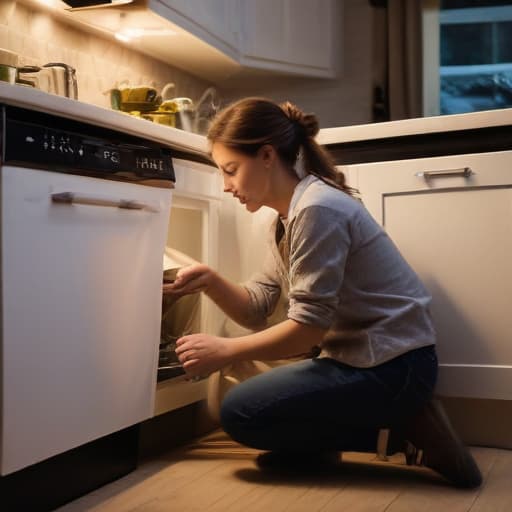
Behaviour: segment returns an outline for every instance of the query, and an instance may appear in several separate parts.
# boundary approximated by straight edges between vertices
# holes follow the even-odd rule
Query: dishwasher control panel
[[[130,140],[122,134],[110,133],[99,128],[58,118],[50,119],[39,116],[32,120],[25,119],[21,116],[8,115],[14,109],[7,109],[4,119],[3,162],[60,172],[90,175],[115,179],[141,180],[153,179],[175,181],[171,149],[137,140]]]

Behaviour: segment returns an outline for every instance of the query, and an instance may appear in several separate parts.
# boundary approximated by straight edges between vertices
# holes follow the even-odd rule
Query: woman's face
[[[212,157],[222,174],[224,182],[224,191],[230,193],[242,203],[248,211],[255,212],[262,206],[269,204],[271,188],[271,168],[276,155],[274,149],[270,146],[262,146],[255,156],[250,156],[228,147],[221,143],[214,143],[212,147]]]

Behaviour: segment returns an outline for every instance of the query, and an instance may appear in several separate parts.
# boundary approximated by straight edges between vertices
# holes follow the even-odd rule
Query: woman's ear
[[[260,147],[258,151],[259,155],[263,162],[264,166],[270,168],[276,160],[277,154],[274,147],[270,144],[266,144]]]

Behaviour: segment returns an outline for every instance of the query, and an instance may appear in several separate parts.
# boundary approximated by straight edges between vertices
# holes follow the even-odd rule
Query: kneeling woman
[[[315,464],[340,451],[377,451],[394,451],[422,449],[424,463],[458,486],[473,487],[481,483],[480,473],[470,454],[455,434],[438,403],[431,401],[437,373],[434,329],[429,311],[431,296],[390,239],[357,199],[314,138],[318,132],[318,120],[288,103],[281,105],[259,98],[246,98],[219,112],[208,133],[212,157],[224,177],[224,187],[252,213],[265,206],[276,210],[265,269],[242,286],[230,282],[203,264],[183,268],[174,284],[164,286],[164,292],[179,295],[203,291],[239,324],[258,330],[253,334],[236,338],[222,338],[197,333],[179,339],[177,353],[189,376],[206,375],[234,362],[245,360],[277,360],[310,353],[306,358],[247,379],[229,391],[221,405],[221,425],[233,439],[248,446],[270,451],[258,459],[262,467],[278,464]],[[282,291],[288,296],[287,320],[265,329],[266,319],[273,311]]]

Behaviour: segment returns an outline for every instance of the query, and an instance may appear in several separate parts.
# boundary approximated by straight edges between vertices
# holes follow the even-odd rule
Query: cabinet
[[[312,2],[305,0],[214,0],[207,2],[200,0],[150,0],[147,6],[155,12],[208,45],[199,50],[202,54],[204,60],[218,59],[225,67],[225,57],[233,59],[237,66],[230,70],[224,68],[224,73],[238,73],[244,69],[257,69],[280,73],[319,77],[335,77],[334,59],[336,32],[339,28],[336,23],[339,7],[334,0],[319,0]],[[204,78],[215,79],[220,78],[205,67],[191,70],[201,74]]]
[[[341,166],[348,174],[352,185],[360,189],[365,206],[384,227],[409,262],[418,273],[433,296],[432,311],[438,334],[438,351],[440,362],[440,373],[437,391],[441,396],[507,400],[512,400],[512,317],[509,310],[512,297],[512,270],[510,263],[512,252],[512,151],[497,152]],[[471,174],[464,175],[464,168],[471,168]],[[428,175],[432,171],[447,171],[440,174]]]
[[[332,0],[320,0],[313,2],[306,0],[264,0],[257,2],[241,0],[241,62],[248,67],[279,70],[314,76],[334,76],[333,66],[334,36],[334,6]]]
[[[210,82],[222,82],[239,76],[252,77],[256,71],[268,73],[330,78],[336,77],[337,68],[334,61],[341,61],[338,41],[342,15],[342,2],[334,0],[173,0],[145,0],[103,10],[100,17],[95,9],[87,9],[70,12],[66,10],[53,10],[55,15],[65,18],[68,23],[77,24],[97,33],[115,35],[130,39],[134,31],[143,33],[136,40],[136,50],[185,70]]]
[[[169,228],[166,244],[167,247],[181,252],[192,259],[209,265],[217,269],[219,248],[225,241],[219,237],[219,212],[221,207],[222,187],[220,174],[215,167],[183,159],[173,159],[173,165],[176,177],[176,187],[173,193],[173,205],[171,210]],[[173,379],[162,381],[157,384],[155,401],[154,416],[159,415],[186,405],[206,399],[207,393],[207,379],[195,382],[187,381],[183,375]],[[202,294],[200,298],[200,331],[220,335],[225,317],[217,306]]]
[[[166,15],[172,22],[231,57],[236,57],[237,49],[238,25],[235,21],[239,13],[238,0],[211,0],[206,2],[202,0],[156,0],[155,4],[160,3],[167,8]]]

